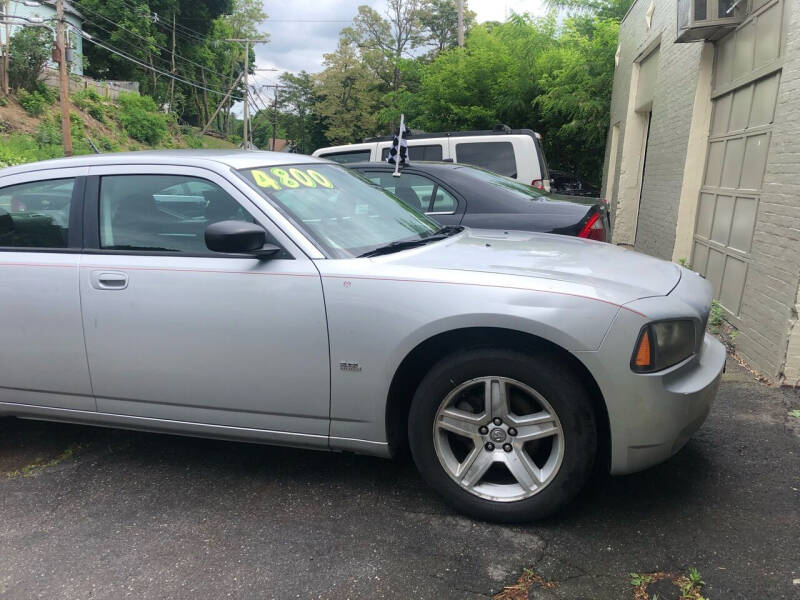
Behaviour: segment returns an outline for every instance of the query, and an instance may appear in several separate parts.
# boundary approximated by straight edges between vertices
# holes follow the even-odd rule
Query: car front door
[[[81,206],[85,168],[70,168],[14,175],[0,179],[0,326],[2,341],[0,348],[0,412],[14,412],[13,404],[86,411],[95,411],[84,345],[77,280],[81,240]],[[30,414],[31,408],[19,409]]]
[[[99,412],[184,423],[226,427],[290,443],[326,445],[328,432],[330,375],[327,330],[320,277],[313,263],[277,228],[242,191],[215,172],[190,167],[93,167],[87,186],[86,231],[90,234],[79,274],[87,351]],[[207,224],[224,220],[254,221],[266,228],[268,240],[284,249],[269,260],[213,253],[205,246],[204,233]]]

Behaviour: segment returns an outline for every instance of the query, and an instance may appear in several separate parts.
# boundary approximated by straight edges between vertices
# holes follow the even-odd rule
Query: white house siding
[[[37,7],[29,7],[19,2],[13,1],[9,3],[9,14],[14,16],[27,18],[36,17],[44,19],[55,19],[56,15],[56,11],[55,7],[47,4],[43,4]],[[69,31],[68,27],[68,38],[74,50],[74,59],[70,66],[70,71],[76,75],[83,75],[83,38]],[[73,27],[78,30],[82,30],[82,21],[78,16],[66,10],[65,15],[65,20]],[[5,26],[0,26],[0,41],[5,44]],[[10,26],[12,36],[21,26]],[[48,66],[55,68],[58,65],[54,62],[50,61]],[[54,27],[54,22],[50,24]]]

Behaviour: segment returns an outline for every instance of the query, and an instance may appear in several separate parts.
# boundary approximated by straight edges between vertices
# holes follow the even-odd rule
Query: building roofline
[[[639,1],[640,0],[634,0],[628,10],[623,17],[620,22],[621,25],[628,17],[632,11],[633,9]]]

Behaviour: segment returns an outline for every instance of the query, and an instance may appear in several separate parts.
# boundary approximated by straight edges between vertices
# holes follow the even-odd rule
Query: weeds
[[[657,595],[651,598],[647,591],[648,584],[663,580],[668,580],[680,590],[680,600],[709,600],[701,595],[701,591],[705,583],[696,568],[693,567],[688,570],[686,574],[678,574],[662,572],[649,573],[645,574],[634,573],[630,573],[631,578],[630,582],[633,588],[634,600],[656,600]]]
[[[723,314],[724,316],[722,305],[714,299],[711,306],[709,324],[711,332],[715,334],[719,333],[722,324],[724,319]]]

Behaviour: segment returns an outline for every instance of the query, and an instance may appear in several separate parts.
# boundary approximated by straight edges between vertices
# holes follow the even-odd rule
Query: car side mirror
[[[205,239],[206,245],[211,251],[230,254],[245,254],[250,255],[261,260],[265,260],[281,250],[279,246],[266,243],[266,233],[263,228],[256,224],[243,221],[228,220],[216,222],[207,226],[205,232]]]

